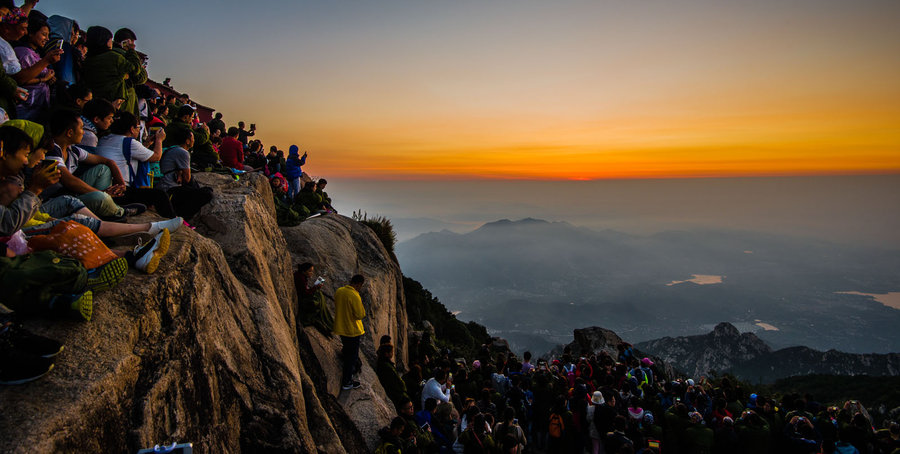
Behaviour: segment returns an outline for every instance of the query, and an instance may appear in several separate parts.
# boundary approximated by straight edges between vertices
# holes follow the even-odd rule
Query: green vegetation
[[[352,219],[365,225],[372,229],[392,258],[396,261],[396,257],[394,253],[394,248],[397,241],[397,236],[390,221],[387,217],[376,215],[370,219],[367,214],[361,210],[352,212]]]
[[[794,377],[778,380],[773,384],[766,387],[776,394],[799,393],[812,395],[816,401],[826,404],[842,406],[845,401],[852,399],[860,401],[874,415],[874,409],[883,405],[888,409],[900,407],[900,376],[885,376],[881,377],[861,376],[808,375]]]
[[[484,343],[488,342],[490,338],[485,327],[474,322],[465,323],[459,320],[435,297],[416,280],[403,276],[403,282],[404,292],[406,297],[408,321],[418,329],[423,329],[425,320],[431,323],[435,331],[436,344],[440,348],[448,348],[465,357],[472,358],[476,357],[480,346]]]

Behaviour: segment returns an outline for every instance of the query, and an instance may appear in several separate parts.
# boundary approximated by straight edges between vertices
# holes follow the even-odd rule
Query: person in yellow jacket
[[[365,278],[361,275],[354,275],[351,279],[349,285],[340,288],[334,293],[335,312],[333,332],[341,337],[342,345],[342,355],[343,367],[341,388],[347,390],[360,387],[360,383],[352,378],[354,373],[360,371],[361,363],[358,356],[361,337],[365,333],[362,321],[366,315],[359,292],[365,282]]]

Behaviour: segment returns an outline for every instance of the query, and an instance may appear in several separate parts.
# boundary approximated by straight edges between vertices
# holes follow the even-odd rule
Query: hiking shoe
[[[342,389],[345,390],[356,389],[361,387],[361,383],[358,381],[354,380],[349,383],[342,385]]]
[[[29,332],[20,325],[12,322],[8,322],[0,326],[0,349],[14,349],[30,355],[41,357],[48,358],[58,355],[63,349],[63,345],[59,342],[55,340]]]
[[[146,232],[154,236],[160,233],[161,231],[166,229],[170,232],[174,232],[185,223],[183,217],[176,217],[164,221],[160,221],[151,223],[151,228]]]
[[[49,304],[50,310],[54,313],[60,316],[91,321],[92,311],[93,293],[89,290],[81,294],[56,295],[52,298]]]
[[[88,290],[81,295],[71,303],[70,307],[76,318],[80,317],[87,321],[90,321],[92,316],[92,310],[93,296],[92,291]]]
[[[169,229],[164,229],[146,244],[136,246],[134,250],[134,267],[150,275],[155,272],[163,255],[168,251],[170,240]]]
[[[123,205],[124,212],[123,216],[128,217],[135,216],[145,212],[147,209],[146,205],[138,203],[133,203],[131,204]]]
[[[37,379],[43,376],[53,368],[53,364],[51,360],[37,356],[31,355],[16,349],[12,348],[10,349],[0,349],[0,385],[13,385],[26,383]]]
[[[127,273],[128,267],[128,261],[124,258],[118,258],[100,267],[88,271],[87,288],[94,292],[103,291],[114,287],[123,280]]]

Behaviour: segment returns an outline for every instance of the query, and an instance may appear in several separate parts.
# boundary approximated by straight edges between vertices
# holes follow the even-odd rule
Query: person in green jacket
[[[697,412],[691,412],[689,416],[692,424],[685,429],[683,436],[683,440],[686,453],[693,454],[710,454],[714,443],[714,431],[703,424],[703,418],[701,414]]]
[[[140,57],[136,51],[134,42],[137,37],[129,29],[122,29],[117,32],[118,40],[114,49],[112,31],[100,26],[92,26],[87,31],[86,37],[88,48],[88,54],[82,67],[84,82],[93,92],[94,97],[105,99],[115,104],[117,100],[123,100],[118,110],[138,115],[137,106],[137,96],[134,90],[134,86],[146,83],[148,76]]]
[[[741,453],[746,454],[765,454],[770,452],[771,440],[772,437],[768,423],[753,410],[745,410],[741,416],[735,423],[735,427],[741,447]]]
[[[308,210],[310,214],[323,213],[325,209],[322,202],[322,197],[316,191],[316,183],[312,181],[308,181],[294,199],[295,204],[304,206]]]
[[[377,351],[376,375],[378,376],[380,382],[386,393],[396,408],[400,409],[400,406],[404,401],[409,399],[405,383],[396,369],[393,360],[394,346],[388,343],[380,346]]]

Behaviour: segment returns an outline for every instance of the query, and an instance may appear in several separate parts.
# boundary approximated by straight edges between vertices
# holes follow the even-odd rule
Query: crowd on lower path
[[[397,410],[397,417],[380,432],[382,439],[378,452],[405,453],[624,453],[707,454],[829,453],[900,454],[900,424],[888,419],[881,428],[875,428],[866,407],[853,399],[836,406],[825,406],[808,395],[765,396],[744,388],[726,377],[715,380],[667,377],[650,358],[636,358],[631,344],[619,344],[616,356],[603,352],[572,352],[567,348],[560,357],[536,360],[526,351],[521,360],[509,351],[494,352],[490,345],[483,346],[477,358],[459,358],[426,342],[409,347],[410,369],[402,375],[393,362],[393,346],[385,339],[378,350],[377,376]]]

